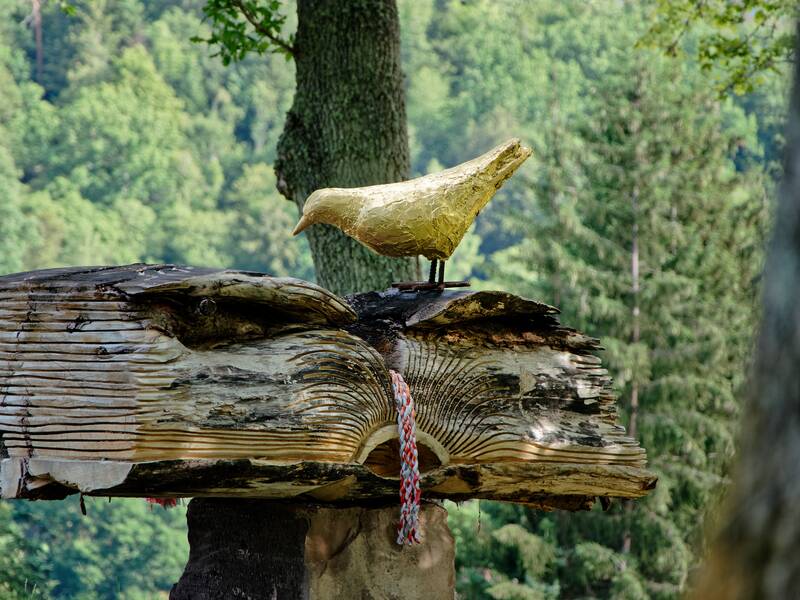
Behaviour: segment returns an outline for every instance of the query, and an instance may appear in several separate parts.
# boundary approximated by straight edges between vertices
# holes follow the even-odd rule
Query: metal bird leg
[[[444,281],[444,261],[449,258],[478,214],[502,185],[532,153],[517,139],[511,139],[477,158],[441,172],[406,181],[355,188],[325,188],[314,191],[304,203],[302,216],[293,232],[295,236],[317,222],[335,226],[378,254],[393,257],[433,257],[428,281],[398,282],[391,285],[401,291],[442,290],[448,287],[467,287],[468,281]]]
[[[445,261],[436,259],[432,259],[430,269],[428,282],[394,282],[390,286],[398,289],[402,292],[414,292],[426,290],[437,290],[441,291],[450,287],[470,287],[469,281],[444,281]],[[438,266],[438,279],[437,276],[437,264]]]

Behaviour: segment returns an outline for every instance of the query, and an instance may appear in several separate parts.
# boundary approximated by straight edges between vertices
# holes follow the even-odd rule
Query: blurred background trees
[[[675,598],[681,595],[704,547],[703,527],[726,485],[753,332],[763,244],[782,144],[786,86],[779,60],[743,95],[725,95],[696,52],[708,30],[681,32],[679,54],[673,58],[643,42],[653,39],[653,10],[665,20],[661,33],[676,23],[657,2],[399,0],[412,171],[415,176],[467,160],[509,136],[519,136],[534,147],[534,156],[483,212],[451,261],[452,277],[470,277],[476,286],[501,288],[560,306],[563,322],[602,338],[627,425],[641,438],[661,481],[646,501],[578,514],[542,513],[521,507],[481,502],[449,507],[457,546],[458,588],[462,598]],[[211,35],[200,0],[73,1],[74,15],[64,14],[57,2],[41,3],[42,43],[37,47],[31,1],[0,1],[0,273],[62,265],[164,261],[246,269],[313,279],[313,266],[306,241],[289,237],[297,209],[277,193],[273,168],[277,141],[293,97],[294,63],[277,54],[251,55],[226,67],[208,46],[190,41]],[[87,501],[88,517],[81,517],[75,497],[60,503],[0,503],[0,597],[150,598],[163,596],[182,571],[187,549],[183,511],[152,510],[141,500]],[[294,10],[286,5],[290,31]]]

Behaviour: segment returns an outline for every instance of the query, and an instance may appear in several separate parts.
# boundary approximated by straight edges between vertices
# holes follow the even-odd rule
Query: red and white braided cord
[[[161,498],[149,497],[145,500],[151,504],[156,504],[161,506],[166,509],[171,508],[177,506],[177,499],[173,498]]]
[[[400,476],[400,490],[401,512],[398,530],[397,543],[401,545],[408,545],[420,542],[419,519],[419,509],[421,497],[419,469],[416,436],[414,403],[407,384],[399,373],[390,370],[392,385],[398,417],[398,427],[401,465]]]

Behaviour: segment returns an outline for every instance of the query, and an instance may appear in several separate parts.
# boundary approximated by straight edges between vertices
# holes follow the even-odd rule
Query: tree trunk
[[[395,0],[350,0],[346,2],[326,2],[299,0],[297,4],[298,26],[295,40],[296,92],[278,147],[276,166],[279,190],[301,208],[310,192],[323,187],[354,187],[406,180],[410,171],[402,70],[400,64],[399,20]],[[414,259],[391,259],[377,255],[329,225],[315,225],[307,231],[319,284],[338,294],[383,289],[396,280],[419,279],[417,263]]]
[[[639,221],[639,184],[635,181],[631,197],[631,215],[632,219],[631,230],[631,297],[633,305],[631,309],[631,344],[635,350],[632,368],[628,430],[630,436],[635,439],[638,435],[639,403],[639,388],[638,347],[640,340],[640,257],[639,244],[640,240]],[[635,508],[633,502],[627,501],[625,505],[626,525],[623,535],[622,554],[630,554],[633,540],[630,525]],[[635,151],[635,160],[636,164],[642,164],[644,160],[640,153],[641,145],[637,145]],[[639,132],[639,122],[631,122],[631,134],[635,137]],[[637,95],[633,105],[638,107],[640,95],[639,90],[641,81],[637,80]]]
[[[357,507],[337,509],[302,503],[292,504],[261,500],[236,500],[209,498],[191,500],[187,515],[189,529],[190,557],[183,575],[170,594],[170,600],[213,600],[225,598],[334,600],[368,598],[374,600],[388,600],[396,598],[427,600],[452,600],[454,583],[454,541],[447,526],[447,512],[439,506],[427,504],[422,507],[421,516],[427,542],[413,547],[400,547],[395,542],[398,506],[366,508]]]
[[[699,599],[775,599],[796,598],[800,588],[800,443],[800,305],[797,300],[800,295],[800,63],[797,59],[797,50],[800,46],[800,27],[799,23],[794,66],[794,86],[790,101],[784,178],[765,270],[762,323],[743,430],[738,466],[728,504],[728,514],[693,597]]]
[[[637,349],[640,341],[640,309],[639,302],[640,298],[639,261],[639,230],[638,211],[639,195],[638,186],[635,186],[631,199],[632,217],[631,273],[632,283],[631,293],[633,304],[631,313],[632,325],[631,344]],[[639,388],[637,363],[639,358],[637,352],[633,368],[630,397],[630,408],[628,430],[629,435],[635,439],[638,434]],[[627,523],[623,536],[622,552],[626,554],[630,553],[632,542],[630,527],[630,516],[634,509],[633,502],[626,502],[625,508]]]
[[[31,0],[32,10],[31,15],[34,32],[36,53],[36,82],[42,85],[43,65],[43,42],[42,27],[41,0]]]
[[[409,159],[402,71],[400,65],[399,22],[395,0],[349,0],[345,2],[297,1],[298,26],[293,53],[296,66],[296,92],[278,147],[276,170],[279,191],[301,209],[309,193],[321,187],[352,187],[400,181],[409,176]],[[327,509],[315,512],[310,505],[300,505],[259,530],[266,535],[251,537],[262,519],[270,520],[273,507],[257,507],[235,500],[218,509],[208,501],[193,501],[189,516],[193,559],[200,555],[201,573],[194,572],[192,558],[182,579],[173,591],[172,598],[225,598],[241,591],[242,597],[305,598],[371,597],[453,598],[453,543],[440,508],[438,537],[432,536],[424,547],[401,553],[383,527],[361,528],[362,516],[354,520],[360,527],[348,528],[351,512],[367,513],[366,509]],[[338,294],[384,289],[394,280],[420,279],[416,260],[390,259],[377,255],[329,225],[316,225],[307,231],[319,284]],[[316,562],[308,555],[315,522],[321,549],[333,551],[329,561]],[[215,525],[216,519],[194,519],[198,512],[217,510],[219,518],[239,520],[223,531]],[[215,555],[235,564],[242,555],[250,559],[239,571],[214,559]],[[210,555],[218,581],[209,579],[201,562]],[[201,555],[210,538],[212,548],[221,540],[227,551]],[[382,510],[383,525],[393,521],[386,509]],[[348,533],[343,541],[334,539],[340,529]],[[280,562],[292,554],[291,564]],[[415,562],[428,564],[423,570]],[[299,515],[304,510],[314,517]]]

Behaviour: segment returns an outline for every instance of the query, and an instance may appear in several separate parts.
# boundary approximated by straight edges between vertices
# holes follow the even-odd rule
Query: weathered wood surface
[[[4,497],[59,497],[75,491],[103,495],[298,497],[339,503],[397,496],[396,421],[387,369],[402,372],[415,398],[424,495],[461,499],[479,497],[571,508],[585,507],[597,496],[638,498],[654,485],[654,477],[645,470],[645,453],[620,427],[607,375],[596,355],[597,341],[559,325],[552,307],[500,292],[367,293],[344,300],[309,282],[250,273],[158,265],[61,269],[0,277],[0,480]]]

